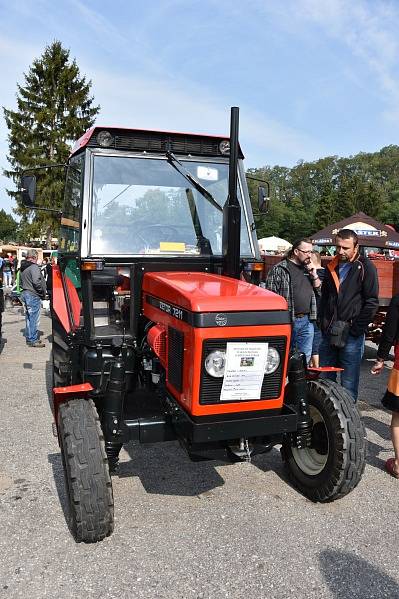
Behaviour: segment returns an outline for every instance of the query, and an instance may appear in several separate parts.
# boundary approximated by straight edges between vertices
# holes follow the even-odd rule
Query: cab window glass
[[[139,254],[156,255],[222,255],[223,208],[228,195],[228,185],[229,167],[227,163],[207,161],[183,160],[182,165],[193,181],[183,175],[176,166],[164,159],[95,155],[94,163],[90,251],[94,255],[135,255]],[[249,233],[244,211],[241,220],[241,256],[251,255]],[[243,204],[239,188],[238,201]]]
[[[60,249],[65,252],[74,252],[78,251],[80,239],[80,218],[83,187],[83,176],[84,154],[80,154],[72,159],[68,167],[66,181],[60,233]]]

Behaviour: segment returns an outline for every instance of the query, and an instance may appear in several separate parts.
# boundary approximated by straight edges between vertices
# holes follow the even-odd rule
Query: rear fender
[[[322,373],[337,372],[335,373],[341,372],[345,369],[342,368],[330,366],[318,367],[309,367],[308,365],[306,375],[307,380],[317,380]]]
[[[63,273],[58,265],[53,265],[53,288],[52,307],[66,332],[68,333],[74,330],[79,326],[79,322],[81,310],[81,303],[77,292],[71,280]]]

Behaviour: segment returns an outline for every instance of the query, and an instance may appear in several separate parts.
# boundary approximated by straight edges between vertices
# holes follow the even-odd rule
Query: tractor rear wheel
[[[342,497],[355,488],[362,476],[365,466],[365,454],[366,444],[364,427],[357,409],[350,394],[337,383],[327,380],[308,381],[308,398],[311,416],[313,423],[311,447],[300,449],[292,446],[291,440],[288,436],[284,439],[281,452],[292,482],[305,496],[316,502],[328,502]]]
[[[61,405],[58,414],[58,429],[69,504],[69,526],[77,542],[84,542],[88,543],[100,541],[112,533],[114,525],[114,512],[112,486],[105,449],[103,436],[98,415],[92,400],[74,399]]]

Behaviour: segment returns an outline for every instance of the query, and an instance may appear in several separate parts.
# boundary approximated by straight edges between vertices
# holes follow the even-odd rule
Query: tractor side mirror
[[[258,208],[260,212],[265,214],[268,213],[270,206],[270,184],[266,182],[265,181],[265,186],[259,186],[258,189]]]
[[[27,176],[25,175],[21,177],[21,199],[24,206],[29,207],[34,207],[35,203],[36,195],[36,176]]]

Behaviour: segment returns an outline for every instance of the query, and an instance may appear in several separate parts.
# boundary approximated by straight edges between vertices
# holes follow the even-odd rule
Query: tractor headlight
[[[276,371],[280,364],[280,355],[278,351],[273,347],[269,346],[268,349],[267,359],[265,369],[265,374],[268,375],[273,373]]]
[[[221,154],[226,155],[230,154],[230,141],[228,140],[224,140],[220,142],[219,147]]]
[[[114,139],[112,135],[109,131],[103,130],[98,133],[97,138],[97,143],[102,147],[109,147],[114,144]]]
[[[226,352],[217,350],[212,352],[206,357],[205,362],[205,369],[208,374],[213,377],[218,378],[223,377],[224,375],[226,360]]]

